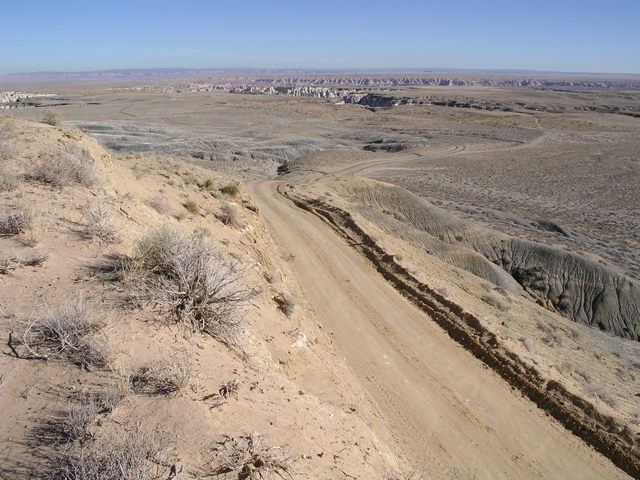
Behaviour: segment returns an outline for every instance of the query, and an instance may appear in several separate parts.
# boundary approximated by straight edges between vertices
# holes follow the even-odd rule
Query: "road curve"
[[[509,385],[456,343],[424,313],[416,308],[383,279],[366,260],[361,257],[317,217],[296,207],[292,202],[277,192],[278,181],[254,181],[246,186],[261,209],[276,245],[293,255],[291,267],[302,293],[323,328],[333,333],[336,346],[384,418],[384,424],[377,424],[377,419],[367,419],[382,437],[391,432],[392,446],[436,478],[446,478],[453,468],[468,472],[477,479],[617,479],[630,478],[607,459],[587,446],[527,400],[514,393]]]

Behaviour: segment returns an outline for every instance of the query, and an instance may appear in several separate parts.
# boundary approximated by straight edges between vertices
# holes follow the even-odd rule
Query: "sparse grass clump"
[[[49,257],[48,252],[44,251],[33,251],[27,256],[19,260],[20,263],[25,266],[39,266],[43,264]]]
[[[43,251],[35,251],[22,258],[15,255],[10,255],[1,259],[0,260],[0,275],[6,274],[10,271],[22,266],[41,266],[48,258],[48,253]]]
[[[99,202],[89,202],[84,205],[81,210],[85,223],[85,236],[92,238],[96,237],[104,242],[109,243],[117,242],[119,238],[115,230],[115,221],[114,214],[111,208],[104,203]]]
[[[240,479],[253,480],[264,479],[273,476],[284,478],[283,474],[289,474],[293,466],[293,459],[287,455],[286,450],[282,447],[265,444],[263,435],[255,432],[250,435],[234,438],[225,436],[216,449],[220,452],[219,458],[213,468],[213,475],[225,475],[231,472]]]
[[[168,227],[163,227],[151,232],[138,243],[136,256],[132,261],[131,270],[133,278],[139,278],[140,296],[176,322],[188,326],[192,331],[208,333],[230,346],[239,348],[238,340],[243,329],[240,310],[257,292],[244,286],[243,281],[248,269],[240,266],[239,261],[231,257],[217,253],[206,239],[196,236],[189,236]]]
[[[208,178],[201,182],[199,186],[204,189],[207,190],[211,191],[212,190],[215,188],[215,183],[212,178]]]
[[[188,383],[190,375],[190,366],[188,358],[186,357],[169,362],[156,362],[141,367],[130,379],[131,390],[136,394],[155,395],[173,395],[185,387]]]
[[[194,184],[198,184],[198,178],[193,172],[189,172],[185,175],[184,180],[184,181],[187,185]]]
[[[221,212],[220,219],[224,224],[237,227],[241,224],[239,210],[238,205],[232,202],[225,202],[221,208]]]
[[[220,188],[220,192],[226,195],[232,196],[233,197],[237,196],[240,192],[240,188],[238,184],[234,183],[230,183]]]
[[[18,207],[9,213],[0,214],[0,237],[4,237],[18,235],[30,229],[32,225],[33,216],[31,212],[23,208]]]
[[[21,336],[20,342],[33,357],[44,359],[64,357],[86,368],[104,368],[108,363],[108,354],[105,346],[97,342],[93,335],[102,327],[101,322],[97,321],[84,304],[77,303],[65,305],[35,318],[28,323]]]
[[[192,200],[189,199],[183,203],[184,208],[189,212],[195,215],[199,214],[200,213],[200,209],[196,202]]]
[[[42,155],[39,159],[33,166],[29,177],[35,180],[52,185],[59,188],[73,183],[78,183],[88,188],[100,183],[101,178],[100,171],[98,166],[87,150],[76,148],[68,148],[64,151],[60,152],[48,152]]]

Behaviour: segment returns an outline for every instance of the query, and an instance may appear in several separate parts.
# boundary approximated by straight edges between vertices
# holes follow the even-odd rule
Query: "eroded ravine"
[[[333,338],[341,354],[385,419],[366,418],[383,438],[391,438],[396,449],[437,477],[446,475],[454,466],[481,478],[627,478],[625,474],[545,415],[530,402],[513,392],[509,385],[451,339],[429,317],[406,300],[342,239],[316,217],[300,209],[276,191],[277,182],[264,181],[249,184],[249,189],[260,206],[272,235],[280,247],[293,254],[291,265],[296,280],[317,321],[334,334]]]

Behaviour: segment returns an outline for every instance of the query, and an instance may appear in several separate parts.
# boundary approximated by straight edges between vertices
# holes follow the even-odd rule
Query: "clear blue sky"
[[[99,0],[0,0],[0,73],[42,71],[92,70],[125,68],[192,67],[414,68],[433,67],[489,69],[525,69],[562,71],[640,73],[640,0],[498,0],[447,0],[291,1]]]

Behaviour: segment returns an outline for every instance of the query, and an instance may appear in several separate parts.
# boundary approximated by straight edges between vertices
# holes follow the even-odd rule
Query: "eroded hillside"
[[[298,328],[301,315],[290,295],[291,281],[283,278],[258,208],[234,180],[183,163],[136,156],[113,158],[91,138],[76,130],[8,119],[2,121],[1,266],[2,356],[0,360],[0,461],[2,478],[38,478],[53,474],[55,478],[191,478],[223,474],[252,478],[279,474],[299,478],[381,478],[399,471],[399,462],[347,405],[354,399],[326,403],[295,382],[295,358],[305,358],[308,365],[320,365],[331,352],[329,339],[320,330],[312,343]],[[349,379],[349,374],[336,370],[333,376]]]

